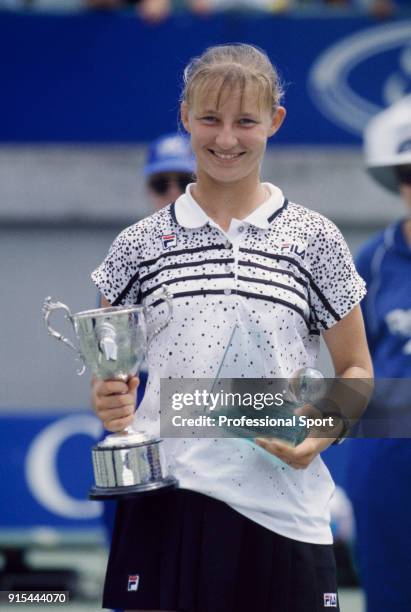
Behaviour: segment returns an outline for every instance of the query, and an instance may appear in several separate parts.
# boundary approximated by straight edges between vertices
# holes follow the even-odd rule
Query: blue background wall
[[[249,42],[261,46],[279,67],[286,86],[287,121],[277,139],[277,143],[324,144],[351,144],[360,142],[359,136],[329,120],[320,110],[309,91],[309,72],[319,56],[337,42],[346,40],[347,49],[353,46],[352,35],[369,33],[365,46],[350,63],[349,57],[339,76],[342,88],[346,85],[362,104],[376,110],[387,105],[391,94],[384,89],[386,83],[397,71],[400,78],[400,94],[411,90],[411,75],[403,73],[401,56],[406,46],[402,26],[409,29],[407,41],[411,40],[411,21],[376,23],[367,18],[311,18],[258,15],[221,15],[202,19],[183,14],[178,15],[155,27],[148,26],[130,14],[77,14],[69,16],[13,14],[3,13],[0,17],[0,55],[4,60],[1,73],[0,113],[3,120],[0,127],[0,142],[144,142],[176,127],[182,71],[188,60],[210,45],[233,41]],[[383,42],[399,26],[398,44]]]

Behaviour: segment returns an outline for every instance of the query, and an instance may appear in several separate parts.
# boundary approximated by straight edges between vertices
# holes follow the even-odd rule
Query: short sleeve
[[[94,282],[104,297],[113,305],[137,304],[138,300],[140,285],[139,280],[139,267],[140,257],[134,240],[131,238],[129,228],[120,233],[113,243],[104,261],[92,272],[91,277]]]
[[[310,289],[311,317],[314,328],[321,331],[331,327],[351,311],[353,307],[359,303],[366,294],[365,282],[358,273],[346,242],[338,228],[328,219],[322,218],[323,223],[311,242],[308,254],[310,261]]]

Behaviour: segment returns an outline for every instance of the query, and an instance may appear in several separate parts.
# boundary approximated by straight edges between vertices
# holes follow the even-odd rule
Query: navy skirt
[[[192,491],[179,489],[123,501],[118,506],[104,590],[103,607],[131,610],[160,610],[176,612],[323,612],[325,608],[338,611],[336,571],[332,545],[322,545],[299,542],[273,533],[241,515],[223,502]]]

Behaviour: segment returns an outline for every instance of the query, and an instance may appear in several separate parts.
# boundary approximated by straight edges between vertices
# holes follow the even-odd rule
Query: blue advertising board
[[[32,529],[44,526],[59,529],[69,528],[78,530],[101,527],[101,503],[88,501],[88,491],[93,482],[91,455],[91,447],[102,435],[102,427],[98,419],[88,412],[67,412],[60,410],[49,412],[29,410],[0,413],[0,445],[2,460],[0,464],[0,479],[2,490],[2,502],[0,506],[0,530]]]
[[[277,143],[339,145],[359,143],[363,127],[372,115],[411,91],[410,51],[411,19],[402,19],[377,22],[365,17],[303,17],[260,14],[223,14],[202,18],[181,13],[156,26],[147,26],[132,13],[94,14],[86,12],[72,15],[40,15],[0,13],[0,54],[9,60],[2,65],[0,107],[1,118],[0,142],[56,142],[123,143],[146,142],[163,133],[176,129],[178,117],[178,101],[182,84],[182,72],[188,60],[211,45],[229,42],[248,42],[262,47],[279,68],[285,85],[288,114],[285,124],[276,138]]]

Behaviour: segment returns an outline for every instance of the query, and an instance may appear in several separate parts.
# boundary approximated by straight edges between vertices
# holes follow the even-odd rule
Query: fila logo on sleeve
[[[176,246],[177,242],[177,238],[176,234],[172,234],[163,235],[162,238],[162,243],[163,249],[165,249],[170,248]]]
[[[296,243],[284,242],[280,244],[275,245],[279,250],[281,254],[286,254],[288,253],[296,255],[302,259],[306,258],[305,257],[306,251],[306,245],[300,243]]]
[[[127,590],[128,592],[132,591],[136,591],[138,590],[139,580],[139,575],[129,575],[128,578],[128,583]]]
[[[324,607],[337,607],[337,594],[335,593],[324,593]]]

